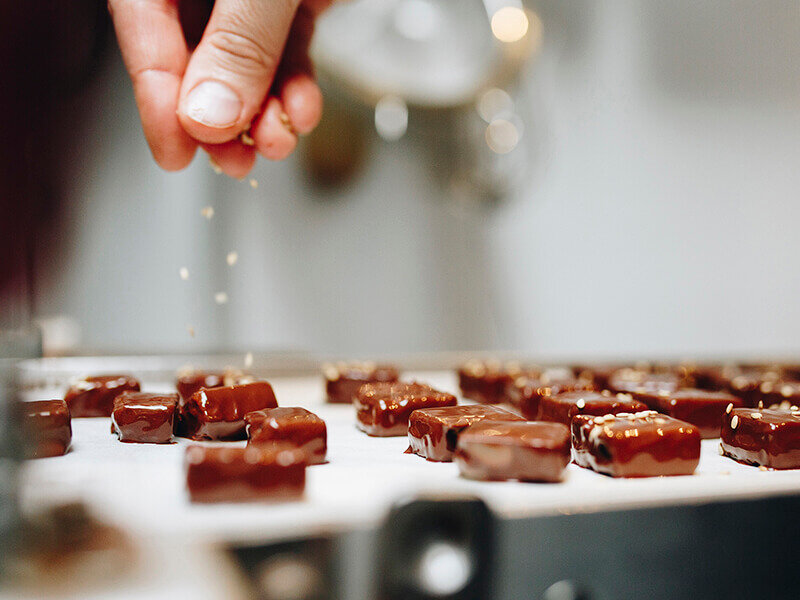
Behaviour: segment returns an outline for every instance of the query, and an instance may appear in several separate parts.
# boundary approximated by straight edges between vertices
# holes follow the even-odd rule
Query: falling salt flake
[[[193,326],[189,325],[187,325],[187,331],[191,337],[195,337],[195,330]]]
[[[209,206],[203,208],[200,212],[201,216],[205,217],[205,218],[210,220],[214,215],[214,211],[213,207]]]
[[[219,165],[213,158],[209,156],[209,163],[212,169],[216,174],[220,174],[222,173],[222,169]]]
[[[227,253],[226,261],[229,266],[233,266],[237,263],[238,259],[238,253],[234,251]]]
[[[252,352],[248,352],[245,356],[244,360],[244,364],[245,368],[249,368],[252,366],[253,362],[253,356]]]
[[[224,304],[228,302],[228,297],[227,293],[223,292],[218,292],[214,295],[214,299],[217,304]]]
[[[189,272],[187,267],[181,267],[179,270],[179,274],[181,279],[185,281],[186,280],[188,280],[189,276]]]
[[[251,188],[256,189],[257,189],[258,185],[258,182],[255,178],[251,178],[249,181]]]

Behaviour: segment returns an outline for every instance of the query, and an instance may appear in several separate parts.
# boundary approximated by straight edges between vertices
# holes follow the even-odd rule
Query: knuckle
[[[220,29],[210,35],[208,41],[221,63],[223,67],[247,75],[260,75],[271,72],[276,68],[276,59],[266,46],[258,41],[254,37],[229,29]]]

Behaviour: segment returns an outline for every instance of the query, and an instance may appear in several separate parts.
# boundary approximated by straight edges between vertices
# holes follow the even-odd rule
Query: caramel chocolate
[[[728,373],[731,377],[727,384],[728,391],[741,398],[747,407],[767,406],[780,401],[781,394],[780,390],[787,390],[787,394],[783,398],[788,399],[795,393],[793,385],[785,379],[782,373],[776,369],[743,368]]]
[[[46,400],[20,403],[23,430],[26,435],[25,453],[27,458],[43,458],[64,455],[70,447],[72,436],[70,412],[65,400]]]
[[[250,412],[268,408],[277,408],[277,401],[271,385],[265,381],[256,381],[251,383],[203,389],[195,393],[186,401],[180,405],[179,416],[179,435],[197,440],[240,440],[246,438],[245,415]]]
[[[327,399],[328,403],[352,403],[361,386],[367,383],[396,382],[399,377],[398,371],[393,365],[378,364],[371,362],[342,362],[334,364],[327,364],[323,366],[323,373],[325,378]]]
[[[465,398],[484,404],[495,404],[507,401],[507,388],[515,378],[520,376],[524,373],[530,376],[540,376],[540,369],[530,366],[523,369],[519,363],[513,362],[502,363],[496,360],[471,360],[460,367],[457,372],[461,394]]]
[[[372,436],[405,436],[408,432],[409,417],[414,410],[456,405],[457,401],[454,395],[436,390],[428,385],[415,382],[411,383],[381,383],[365,384],[359,390],[354,401],[357,419],[356,424],[359,429]]]
[[[243,447],[210,447],[194,445],[188,447],[185,454],[187,488],[192,502],[210,503],[215,502],[242,502],[283,500],[299,498],[304,493],[307,458],[305,452],[287,444],[272,444]]]
[[[599,416],[610,414],[639,412],[647,409],[647,405],[627,394],[613,394],[607,391],[601,393],[593,391],[574,391],[541,397],[539,405],[539,420],[546,421],[558,422],[568,426],[575,415],[580,414]]]
[[[656,395],[660,393],[674,392],[685,384],[679,374],[670,371],[664,372],[652,372],[648,370],[624,368],[613,373],[609,380],[609,390],[619,393],[627,393],[638,399],[642,395]]]
[[[684,388],[671,392],[666,392],[654,395],[650,394],[640,394],[639,396],[651,409],[689,423],[695,425],[699,431],[702,438],[718,438],[727,408],[735,408],[744,406],[743,401],[739,398],[725,391],[713,391],[690,388]]]
[[[462,476],[472,479],[487,480],[509,480],[555,482],[560,481],[570,460],[570,441],[569,430],[564,424],[541,422],[500,422],[487,419],[469,427],[458,436],[454,459]]]
[[[325,422],[315,414],[303,408],[295,407],[281,407],[250,412],[245,415],[246,431],[249,445],[256,444],[280,442],[286,442],[305,451],[309,458],[309,464],[317,464],[324,463],[326,459],[327,441],[327,432]]]
[[[253,376],[235,369],[228,369],[221,371],[206,371],[189,369],[178,374],[176,381],[176,389],[182,401],[186,400],[201,389],[206,389],[225,386],[237,385],[247,383],[254,381]]]
[[[743,463],[777,469],[800,469],[800,410],[736,408],[725,417],[721,432],[721,447],[723,454]]]
[[[115,398],[124,391],[140,391],[140,384],[138,380],[128,375],[104,375],[86,377],[75,382],[67,391],[64,399],[73,418],[86,417],[107,417],[111,415]]]
[[[505,410],[489,405],[463,405],[415,410],[410,415],[408,428],[409,450],[431,461],[451,462],[458,435],[466,428],[485,419],[493,421],[524,421],[523,418]]]
[[[509,390],[509,398],[512,404],[516,405],[523,416],[528,420],[539,420],[540,410],[540,405],[542,398],[567,392],[580,391],[594,391],[594,385],[589,381],[575,378],[571,373],[565,373],[557,372],[555,376],[546,372],[538,377],[521,376],[515,380]]]
[[[637,413],[625,413],[595,417],[584,415],[575,415],[571,424],[572,433],[573,459],[580,466],[614,477],[644,477],[692,474],[699,463],[701,443],[699,430],[693,425],[653,411],[644,411]]]
[[[178,394],[156,394],[140,392],[124,392],[115,399],[111,419],[111,431],[116,434],[121,442],[164,444],[171,442],[173,437],[174,424],[178,400]]]

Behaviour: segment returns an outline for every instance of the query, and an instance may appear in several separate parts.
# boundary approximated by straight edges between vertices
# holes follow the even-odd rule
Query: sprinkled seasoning
[[[232,251],[228,253],[226,257],[226,261],[229,266],[233,266],[237,263],[238,259],[238,253],[234,251]]]
[[[243,131],[240,135],[240,141],[246,146],[254,146],[255,143],[253,138],[251,137],[247,131]]]
[[[179,270],[179,274],[181,279],[185,281],[186,280],[188,280],[189,276],[189,272],[187,267],[181,267]]]
[[[734,415],[731,419],[730,424],[731,430],[735,430],[738,425],[739,419],[737,415]]]
[[[752,412],[750,416],[755,419],[759,419],[762,418],[762,413],[758,412]]]
[[[200,214],[205,218],[209,220],[214,217],[214,211],[213,207],[209,206],[208,206],[201,209]]]
[[[761,471],[768,471],[768,468],[765,466],[762,465],[757,468]]]
[[[576,403],[576,405],[578,409],[582,409],[585,407],[586,403],[584,399],[582,398],[580,398]]]
[[[725,410],[726,414],[730,414],[733,408],[733,403],[729,403],[726,408]]]

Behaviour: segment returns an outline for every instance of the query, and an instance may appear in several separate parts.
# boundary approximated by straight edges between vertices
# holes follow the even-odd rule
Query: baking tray
[[[800,492],[800,471],[762,471],[718,455],[719,440],[703,440],[700,464],[694,476],[639,479],[613,479],[570,464],[565,481],[557,484],[470,481],[460,477],[454,463],[431,463],[413,454],[405,454],[406,438],[371,438],[355,429],[353,407],[346,405],[331,405],[324,403],[324,386],[318,362],[298,355],[264,355],[255,357],[251,371],[272,381],[280,406],[306,406],[326,421],[328,428],[328,464],[308,467],[306,492],[303,500],[285,503],[200,505],[190,504],[184,485],[183,452],[190,441],[182,439],[171,445],[124,444],[110,433],[109,419],[73,419],[73,442],[71,451],[63,457],[27,461],[22,469],[20,497],[24,512],[62,501],[83,501],[101,518],[139,536],[168,539],[178,537],[205,542],[264,542],[376,527],[396,503],[416,497],[439,498],[477,497],[483,500],[498,517],[512,519],[761,498]],[[20,362],[18,377],[23,400],[61,397],[71,378],[89,373],[128,371],[142,379],[143,390],[174,392],[174,371],[188,364],[206,368],[242,365],[243,355],[207,357],[123,357],[43,359]],[[453,393],[458,391],[454,371],[438,369],[405,371],[404,378],[416,379]],[[462,355],[444,355],[423,360],[396,361],[400,364],[454,364]]]

